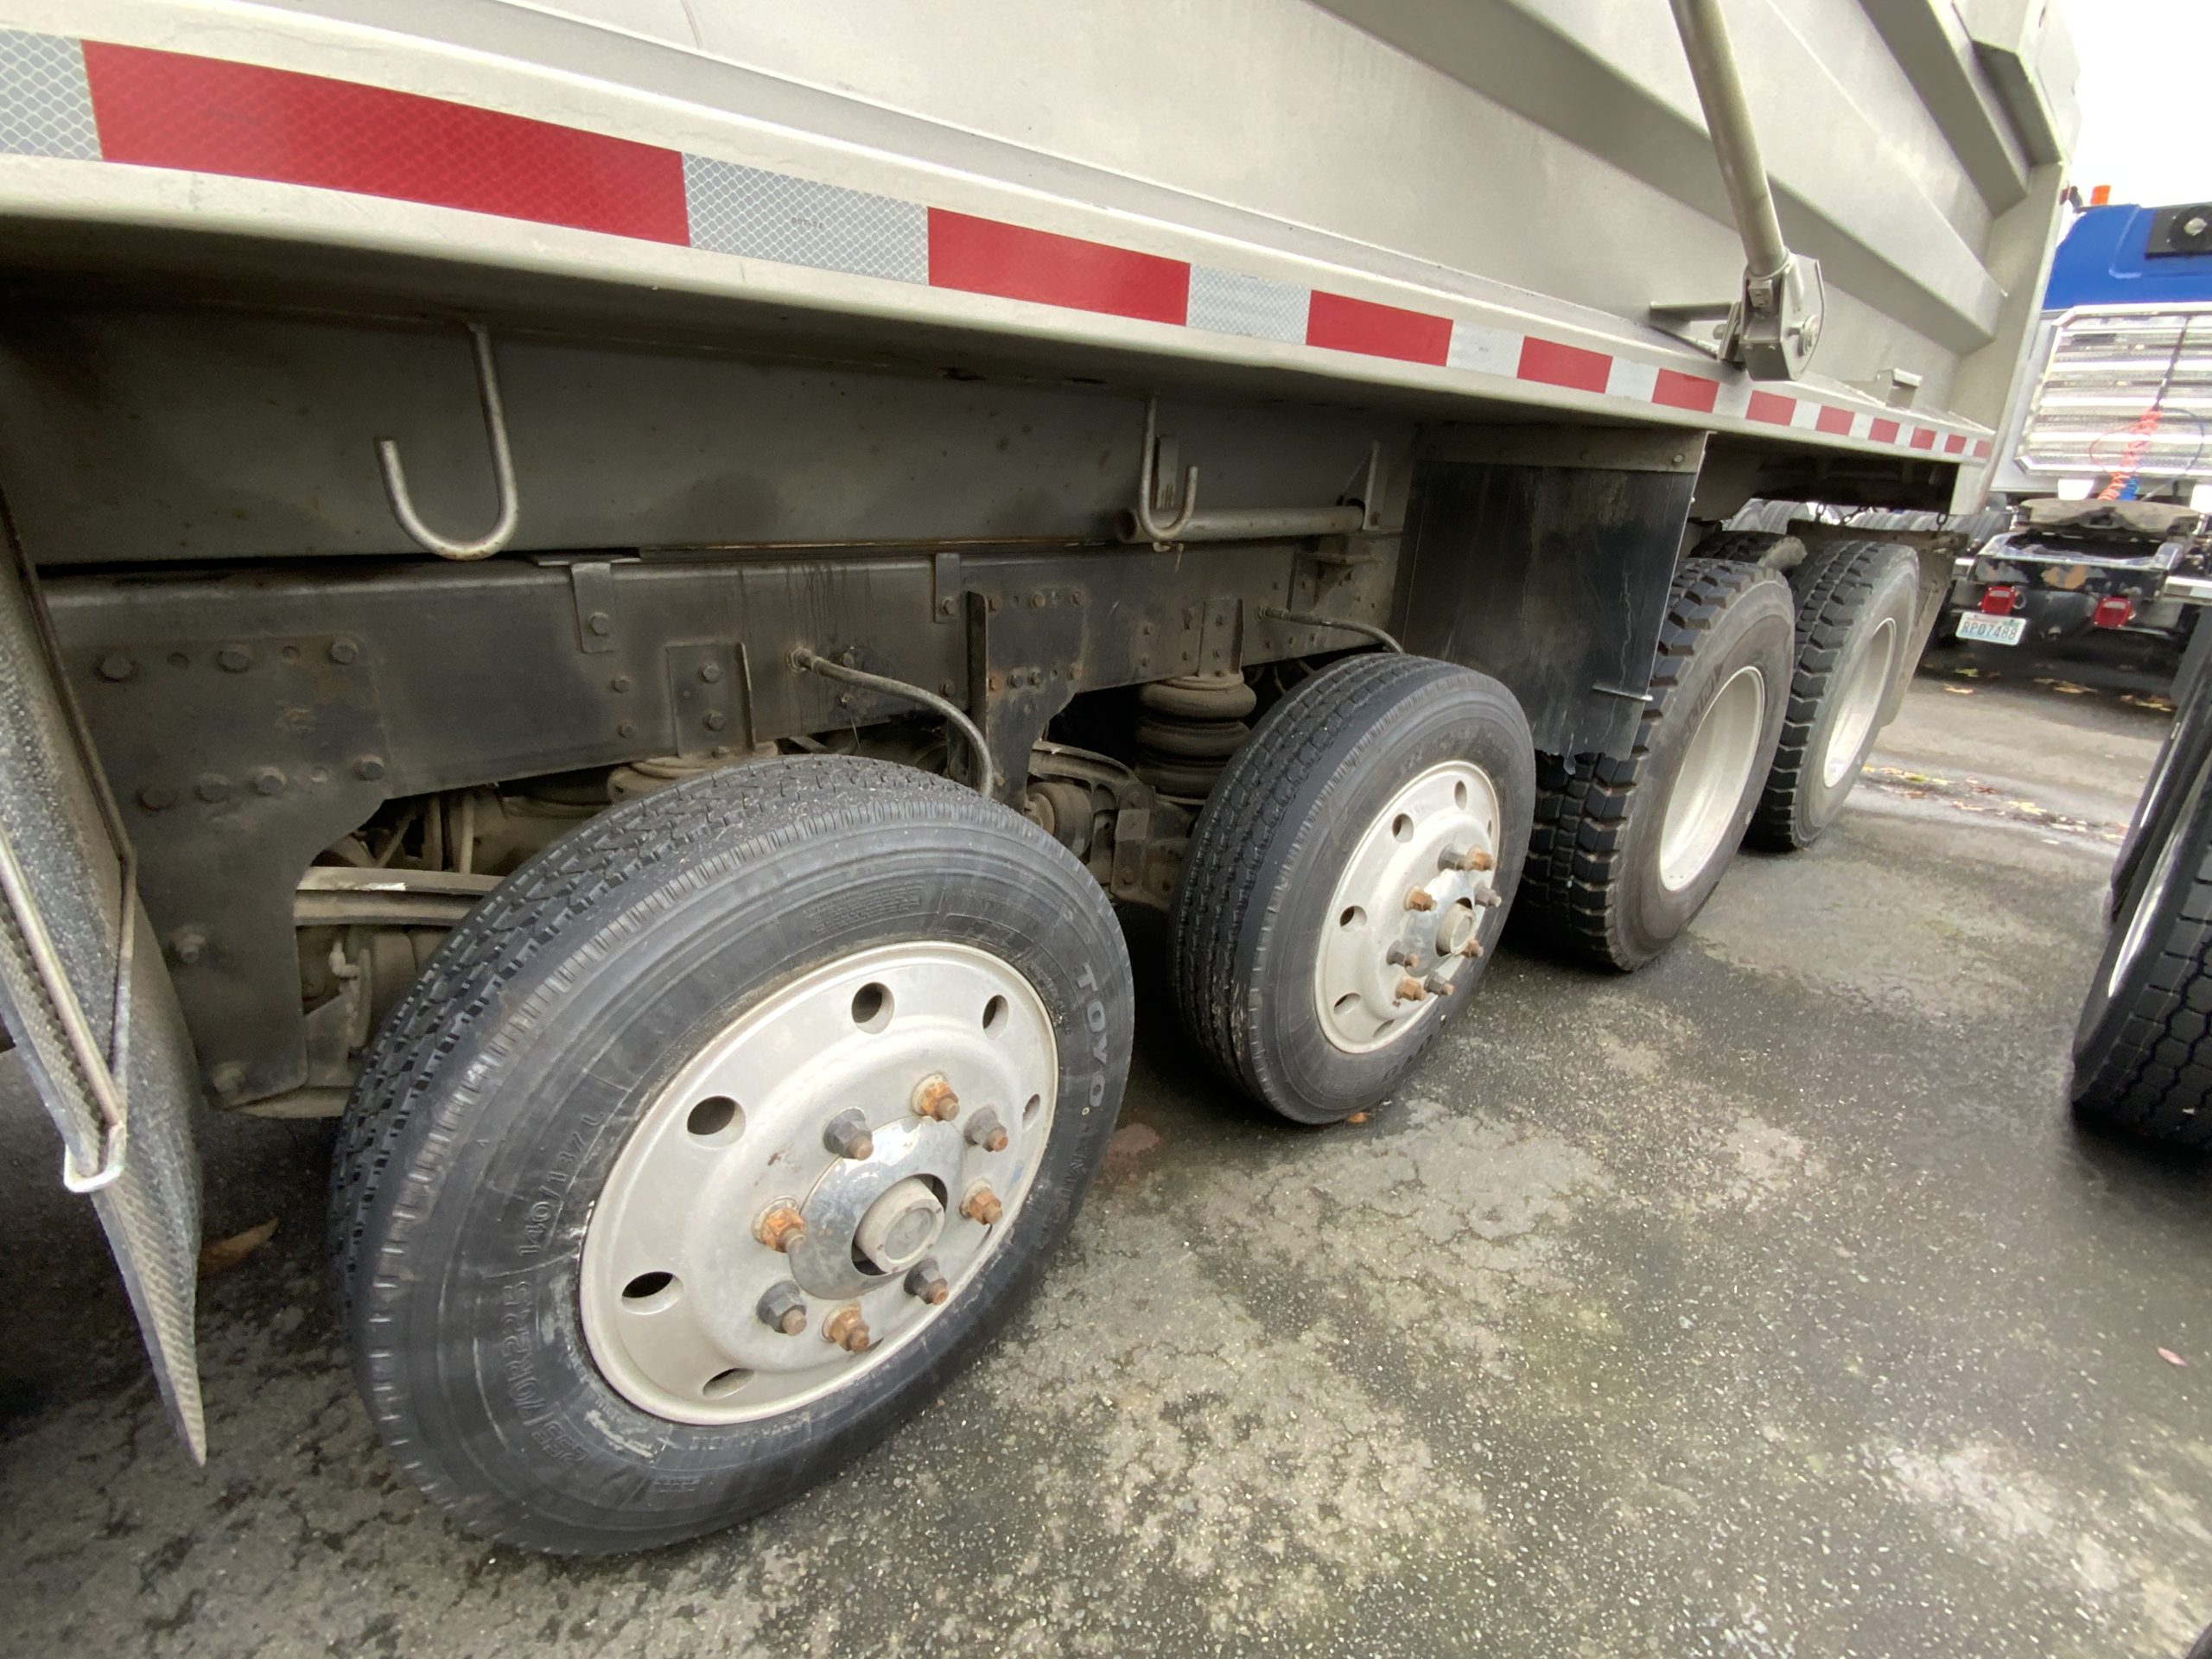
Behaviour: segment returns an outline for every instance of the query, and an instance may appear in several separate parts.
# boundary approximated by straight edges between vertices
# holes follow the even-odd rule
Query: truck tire
[[[371,1414],[397,1462],[465,1527],[521,1548],[578,1554],[647,1548],[720,1528],[790,1497],[873,1444],[976,1353],[1071,1219],[1110,1135],[1128,1060],[1133,997],[1124,946],[1109,901],[1070,853],[1020,816],[944,780],[874,760],[841,757],[770,761],[714,772],[606,812],[521,868],[457,927],[381,1031],[349,1104],[334,1166],[330,1229],[339,1313]]]
[[[1304,1125],[1332,1122],[1381,1100],[1476,988],[1525,859],[1534,789],[1533,751],[1527,721],[1512,694],[1490,677],[1432,659],[1389,653],[1347,658],[1300,683],[1269,710],[1223,774],[1196,823],[1171,910],[1170,989],[1185,1028],[1230,1080],[1284,1117]]]
[[[1677,569],[1661,627],[1646,707],[1628,757],[1584,757],[1574,768],[1554,757],[1541,757],[1535,817],[1521,916],[1529,932],[1570,956],[1618,971],[1630,971],[1656,957],[1693,919],[1716,887],[1744,833],[1777,742],[1790,663],[1793,624],[1789,586],[1781,574],[1753,565],[1692,557]]]
[[[1877,734],[1912,640],[1919,602],[1920,563],[1911,550],[1898,544],[1856,540],[1833,543],[1812,553],[1789,575],[1796,599],[1796,658],[1781,735],[1749,832],[1751,843],[1774,850],[1798,850],[1812,845],[1839,815]]]
[[[2147,790],[2129,840],[2135,857],[2123,865],[2103,950],[2077,1027],[2070,1094],[2076,1117],[2185,1148],[2212,1147],[2212,786],[2208,786],[2205,748],[2212,709],[2186,706],[2160,764],[2165,784]]]

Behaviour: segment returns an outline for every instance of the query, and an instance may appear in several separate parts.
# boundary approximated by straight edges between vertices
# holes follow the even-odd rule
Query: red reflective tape
[[[1933,429],[1922,427],[1915,429],[1910,441],[1910,447],[1918,449],[1933,449],[1936,435]]]
[[[1877,417],[1872,421],[1868,435],[1872,442],[1882,443],[1892,443],[1897,441],[1900,429],[1900,423],[1891,419]]]
[[[1711,412],[1715,409],[1720,384],[1708,378],[1664,368],[1658,370],[1651,400],[1656,404],[1700,412]]]
[[[1598,393],[1605,392],[1613,360],[1608,354],[1531,336],[1525,339],[1517,367],[1517,378]]]
[[[1947,454],[1961,454],[1966,450],[1967,441],[1963,435],[1953,433],[1946,435],[1943,447]]]
[[[1847,410],[1824,405],[1819,408],[1815,423],[1816,429],[1821,432],[1834,435],[1849,435],[1853,419],[1852,412]]]
[[[1439,365],[1447,361],[1452,328],[1450,319],[1318,290],[1310,295],[1306,343],[1325,348]]]
[[[1186,322],[1190,280],[1189,264],[935,207],[928,209],[929,281],[933,286],[1177,325]]]
[[[1972,448],[1972,458],[1978,460],[1987,458],[1991,452],[1991,446],[1986,440],[1976,440]]]
[[[1755,391],[1751,393],[1747,411],[1748,418],[1753,421],[1786,426],[1792,423],[1796,408],[1796,399],[1762,391]]]
[[[106,161],[310,186],[680,245],[690,241],[683,165],[679,152],[446,101],[318,76],[189,55],[86,41],[82,52],[103,156]]]

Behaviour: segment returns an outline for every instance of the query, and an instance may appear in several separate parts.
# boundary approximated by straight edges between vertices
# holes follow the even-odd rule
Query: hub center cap
[[[906,1177],[887,1192],[867,1211],[855,1234],[857,1249],[882,1273],[893,1273],[916,1264],[934,1243],[944,1217],[944,1207],[931,1186],[919,1177]]]

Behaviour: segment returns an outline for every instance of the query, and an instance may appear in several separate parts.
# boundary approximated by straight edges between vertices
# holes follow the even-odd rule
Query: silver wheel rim
[[[1707,866],[1729,831],[1749,785],[1764,719],[1764,675],[1755,665],[1738,668],[1720,688],[1692,740],[1675,781],[1661,830],[1658,875],[1663,887],[1675,892],[1691,884]]]
[[[1035,1178],[1053,1116],[1058,1061],[1050,1015],[1029,981],[1001,958],[960,944],[930,942],[880,947],[817,970],[783,989],[711,1038],[648,1104],[619,1156],[587,1225],[582,1262],[582,1320],[593,1359],[611,1385],[639,1408],[676,1421],[713,1425],[760,1419],[815,1401],[884,1363],[961,1298],[1005,1236]],[[804,1226],[781,1250],[763,1241],[764,1224],[788,1206]],[[834,1150],[861,1128],[872,1141],[864,1158]],[[805,1323],[794,1333],[779,1326],[795,1300]],[[979,1193],[1000,1206],[988,1223],[963,1209],[987,1211]],[[855,1340],[855,1319],[868,1335],[857,1352],[836,1339]],[[917,1098],[952,1116],[924,1116]],[[1005,1137],[992,1151],[991,1119]]]
[[[1833,788],[1859,766],[1896,662],[1898,636],[1894,619],[1885,618],[1851,670],[1847,680],[1837,694],[1837,715],[1821,760],[1824,786]]]
[[[2184,836],[2178,830],[2170,836],[2158,855],[2139,901],[2129,920],[2106,984],[2106,998],[2117,997],[2126,976],[2147,940],[2178,863]]]
[[[1322,920],[1324,931],[1313,982],[1319,1020],[1332,1046],[1350,1053],[1370,1052],[1406,1039],[1444,999],[1471,979],[1471,957],[1465,954],[1499,899],[1493,882],[1502,817],[1497,790],[1484,770],[1469,762],[1452,760],[1422,772],[1397,791],[1366,828],[1339,875]]]

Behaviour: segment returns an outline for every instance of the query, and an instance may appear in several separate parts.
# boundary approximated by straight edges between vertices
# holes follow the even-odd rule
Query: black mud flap
[[[196,1064],[162,956],[137,894],[133,856],[88,741],[53,669],[54,656],[33,578],[10,533],[0,552],[0,1010],[62,1139],[59,1178],[93,1203],[120,1269],[174,1427],[195,1461],[205,1461],[205,1426],[196,1363],[194,1319],[200,1191],[191,1117],[198,1096]]]

